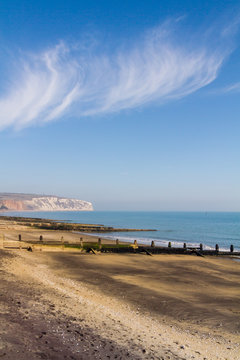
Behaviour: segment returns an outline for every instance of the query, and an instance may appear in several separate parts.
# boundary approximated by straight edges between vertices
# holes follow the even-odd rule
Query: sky
[[[12,192],[50,194],[91,201],[96,210],[222,211],[240,211],[240,1],[133,0],[129,1],[105,0],[32,1],[22,0],[0,1],[0,192]]]

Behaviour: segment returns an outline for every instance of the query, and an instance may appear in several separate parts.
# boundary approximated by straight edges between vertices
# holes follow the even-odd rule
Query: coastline
[[[132,237],[127,237],[121,236],[122,232],[136,234],[146,231],[151,232],[156,230],[150,229],[144,229],[116,228],[107,226],[100,224],[89,224],[66,222],[48,219],[27,217],[5,216],[0,216],[0,223],[5,224],[6,227],[12,229],[8,233],[9,241],[15,241],[15,247],[24,246],[16,241],[20,239],[26,242],[25,246],[33,248],[51,246],[53,251],[53,247],[55,244],[55,250],[59,250],[59,246],[74,250],[88,251],[93,249],[103,252],[133,252],[137,253],[145,252],[149,255],[154,254],[183,254],[190,255],[194,253],[199,256],[211,255],[216,256],[240,256],[240,251],[236,250],[232,244],[229,250],[220,248],[217,244],[215,249],[201,244],[181,243],[169,242],[159,245],[159,241],[150,240],[146,241],[140,239],[136,236]],[[12,247],[5,244],[5,248]],[[29,237],[29,231],[31,231],[31,236]],[[18,233],[14,230],[19,229]]]
[[[194,359],[238,359],[239,349],[240,310],[239,301],[240,292],[239,287],[240,264],[229,259],[176,255],[155,255],[151,257],[141,254],[88,254],[68,249],[51,251],[5,250],[1,251],[1,319],[3,323],[0,346],[0,355],[5,359],[33,360],[41,358],[50,359],[87,359],[123,358],[136,359]],[[38,239],[41,233],[45,239],[59,240],[63,235],[66,241],[79,241],[79,234],[50,230],[43,231],[0,221],[0,235],[4,232],[7,240],[14,243],[21,229],[23,241]],[[83,235],[86,241],[95,241],[91,235]],[[20,337],[13,332],[17,327]]]
[[[66,212],[65,214],[61,212],[43,213],[14,213],[10,215],[30,217],[47,218],[51,217],[55,221],[70,223],[95,224],[104,224],[104,235],[101,231],[99,236],[107,235],[107,237],[113,238],[113,240],[117,238],[127,242],[137,240],[139,244],[151,245],[151,241],[155,241],[156,246],[168,246],[168,242],[171,242],[173,247],[183,247],[184,243],[192,247],[198,247],[201,242],[204,249],[214,249],[217,243],[221,251],[228,251],[233,244],[235,251],[240,251],[240,241],[239,237],[240,229],[240,213],[219,213],[181,212],[127,212],[117,211],[113,212],[105,211],[94,211],[92,212]],[[145,231],[131,232],[115,232],[117,228],[122,228],[149,229],[155,229],[158,231],[152,232]],[[115,227],[115,231],[110,233],[107,230]],[[94,232],[96,233],[96,225],[94,225]],[[83,230],[87,232],[88,228]]]

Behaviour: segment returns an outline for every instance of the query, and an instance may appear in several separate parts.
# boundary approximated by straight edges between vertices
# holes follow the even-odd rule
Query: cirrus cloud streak
[[[150,32],[135,44],[118,50],[103,52],[77,50],[63,42],[39,54],[23,55],[18,59],[18,70],[12,71],[8,88],[3,90],[0,96],[0,129],[11,127],[19,129],[35,124],[40,124],[66,117],[78,117],[100,115],[138,107],[152,103],[162,104],[170,100],[184,97],[211,83],[215,79],[222,65],[230,50],[222,47],[212,47],[210,41],[193,46],[182,42],[178,44],[169,31],[161,27]],[[198,38],[194,42],[198,44]]]

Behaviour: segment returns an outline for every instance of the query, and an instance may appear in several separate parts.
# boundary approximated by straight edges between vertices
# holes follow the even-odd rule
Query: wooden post
[[[83,247],[83,240],[81,236],[80,238],[80,245],[82,249]]]
[[[230,252],[234,252],[234,246],[232,245],[230,245]]]
[[[65,248],[64,243],[64,238],[65,237],[61,236],[61,248],[63,252]]]
[[[216,252],[219,252],[219,245],[217,244],[216,243],[215,248]]]
[[[101,238],[98,238],[98,246],[100,250],[102,247],[102,245]]]
[[[41,234],[39,239],[42,243],[43,239],[43,236]]]
[[[18,235],[18,240],[21,241],[22,237],[21,239],[21,234]]]
[[[171,242],[168,243],[168,244],[169,249],[170,248],[172,247]]]
[[[186,243],[183,244],[183,245],[184,250],[185,249],[187,248]]]
[[[203,251],[203,245],[204,244],[200,243],[200,251]]]
[[[116,239],[116,245],[119,245],[119,239]]]
[[[151,243],[151,247],[155,247],[155,242],[153,240]]]

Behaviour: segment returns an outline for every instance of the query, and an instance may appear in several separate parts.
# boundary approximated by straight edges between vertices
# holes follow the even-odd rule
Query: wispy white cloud
[[[135,44],[112,52],[86,52],[75,46],[71,47],[64,42],[39,54],[22,56],[19,60],[18,72],[13,72],[9,88],[3,91],[0,97],[0,130],[10,126],[19,129],[33,124],[44,123],[68,116],[82,117],[114,112],[137,107],[154,102],[161,104],[169,100],[183,97],[211,83],[217,76],[223,62],[231,50],[225,46],[213,47],[209,38],[204,44],[196,38],[188,42],[189,38],[185,36],[186,42],[177,43],[170,30],[163,26],[151,31]],[[192,45],[194,41],[196,45]]]
[[[233,94],[240,93],[240,82],[236,82],[222,87],[214,88],[216,89],[211,89],[211,91],[207,92],[211,95],[217,96],[226,95],[230,94],[229,95]]]
[[[229,85],[222,89],[221,90],[222,93],[236,93],[240,92],[240,82],[236,82],[236,83]]]

